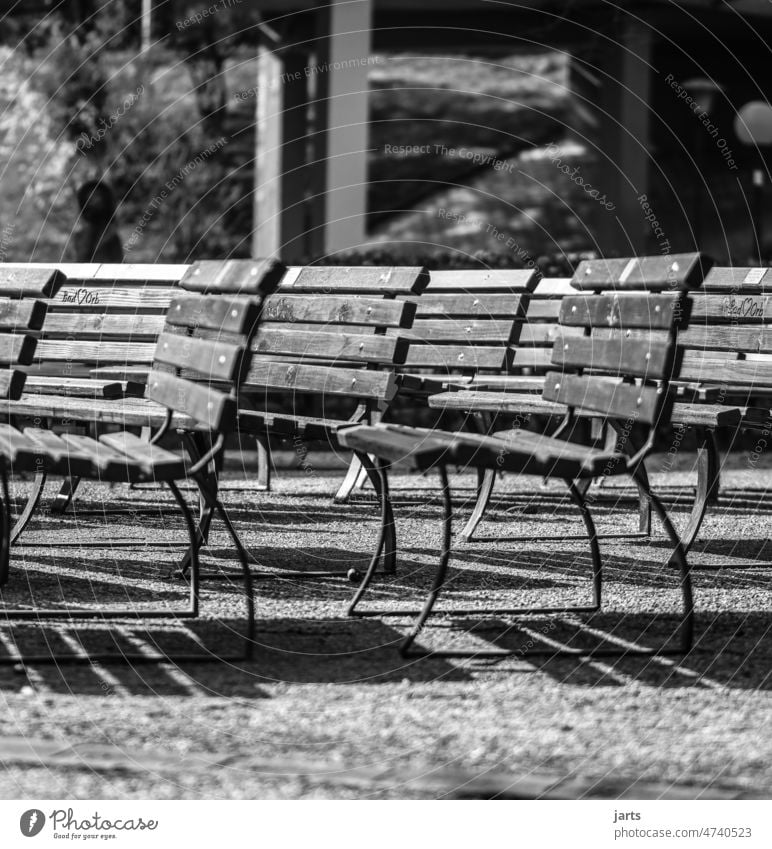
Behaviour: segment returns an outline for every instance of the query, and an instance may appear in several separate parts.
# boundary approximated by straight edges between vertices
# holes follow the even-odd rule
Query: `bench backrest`
[[[252,344],[253,358],[243,388],[267,392],[288,391],[333,398],[347,398],[358,402],[376,404],[390,401],[397,392],[394,368],[405,363],[409,345],[403,334],[412,326],[416,311],[412,304],[395,296],[423,291],[428,278],[425,269],[418,267],[331,267],[309,266],[289,268],[276,294],[267,299],[263,314],[263,324]]]
[[[166,314],[164,327],[157,341],[145,394],[147,398],[162,404],[169,410],[185,414],[210,431],[222,433],[234,429],[238,406],[237,391],[249,368],[251,346],[265,298],[276,290],[285,268],[274,260],[237,261],[196,263],[184,276],[180,285],[181,292],[174,296]]]
[[[772,268],[717,268],[709,270],[700,290],[693,295],[689,325],[679,331],[679,343],[684,348],[682,379],[691,383],[712,385],[718,389],[717,400],[719,404],[731,398],[743,397],[765,389],[768,394],[772,386]]]
[[[510,371],[514,353],[512,344],[518,333],[527,294],[536,285],[537,275],[535,271],[526,269],[490,270],[449,270],[431,271],[428,286],[420,297],[411,296],[406,298],[417,307],[416,319],[410,331],[404,334],[411,342],[404,367],[405,371],[428,371],[434,374],[447,375],[483,372],[504,373]]]
[[[57,292],[47,297],[48,315],[40,334],[34,359],[28,371],[31,375],[56,378],[88,378],[92,370],[101,367],[133,365],[148,368],[152,363],[156,340],[164,325],[164,316],[182,277],[189,267],[184,265],[118,264],[97,264],[73,263],[54,266],[67,278]],[[41,267],[31,264],[23,267],[31,274]],[[8,263],[0,269],[19,267]]]
[[[64,276],[54,268],[16,268],[0,267],[0,364],[5,367],[0,371],[0,397],[15,401],[21,396],[27,375],[18,366],[28,366],[33,360],[37,343],[36,334],[43,326],[46,313],[46,304],[43,299],[54,296],[64,280]]]
[[[573,287],[582,293],[562,298],[560,324],[583,329],[581,335],[563,338],[553,345],[552,363],[562,371],[548,372],[542,393],[545,399],[567,405],[571,414],[577,410],[585,410],[622,420],[645,423],[654,429],[661,420],[664,406],[670,402],[669,381],[680,378],[682,359],[676,329],[688,328],[691,300],[687,291],[700,285],[710,263],[698,253],[668,257],[648,257],[632,260],[597,260],[581,262],[572,280]]]

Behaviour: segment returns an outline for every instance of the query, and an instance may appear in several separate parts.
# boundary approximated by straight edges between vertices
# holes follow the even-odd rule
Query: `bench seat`
[[[536,394],[470,391],[440,393],[429,398],[429,406],[436,409],[480,412],[564,416],[568,408],[561,404],[549,401]],[[671,419],[674,423],[692,425],[697,424],[711,427],[726,426],[736,426],[742,422],[746,408],[712,404],[675,402],[672,406]],[[592,417],[594,412],[582,409],[579,414],[585,417]]]
[[[85,476],[102,481],[130,483],[177,480],[185,476],[185,464],[180,456],[150,443],[130,433],[124,432],[104,435],[98,440],[75,434],[57,434],[50,430],[39,428],[28,428],[21,430],[3,423],[0,427],[0,448],[10,471],[45,472],[51,474]]]
[[[97,399],[51,395],[24,394],[18,401],[5,402],[3,413],[12,416],[66,420],[72,423],[86,422],[90,423],[113,424],[132,427],[160,427],[166,419],[166,407],[148,399],[131,397],[111,399]],[[191,418],[180,413],[174,413],[173,426],[185,429],[196,429],[195,424]]]
[[[492,467],[505,471],[543,476],[553,475],[570,479],[596,477],[600,475],[619,474],[626,472],[626,456],[620,453],[604,451],[533,432],[519,429],[485,436],[460,432],[456,433],[398,425],[380,424],[375,426],[355,426],[341,432],[341,441],[349,448],[378,455],[392,461],[399,461],[409,457],[421,469],[428,469],[440,462],[475,467]]]

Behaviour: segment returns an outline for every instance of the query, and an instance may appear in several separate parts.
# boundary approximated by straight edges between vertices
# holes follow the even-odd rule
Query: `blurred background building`
[[[621,254],[705,250],[718,260],[742,263],[772,255],[771,218],[763,222],[770,191],[766,147],[746,144],[737,135],[737,111],[750,101],[767,102],[772,5],[764,0],[651,0],[617,5],[603,0],[336,0],[324,5],[306,0],[81,0],[4,2],[0,89],[0,257],[46,260],[63,256],[78,215],[74,191],[87,180],[105,180],[118,198],[118,224],[128,261],[185,261],[197,256],[279,255],[292,262],[357,256],[402,261],[430,256],[515,265],[560,263],[582,252]]]

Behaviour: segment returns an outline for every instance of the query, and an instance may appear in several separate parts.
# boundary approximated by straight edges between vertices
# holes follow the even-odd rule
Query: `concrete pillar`
[[[368,119],[368,78],[372,40],[373,0],[330,0],[329,4],[317,12],[318,38],[313,67],[308,70],[314,106],[314,155],[318,165],[317,170],[313,242],[316,252],[322,254],[358,247],[365,239],[366,227]]]
[[[307,157],[308,99],[307,54],[296,52],[277,53],[261,45],[258,56],[258,77],[256,91],[256,131],[254,213],[252,256],[281,258],[284,262],[298,262],[309,257],[311,250],[306,196],[313,180]]]

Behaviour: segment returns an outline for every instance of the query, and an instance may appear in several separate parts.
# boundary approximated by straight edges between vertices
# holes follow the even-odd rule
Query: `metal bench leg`
[[[256,436],[257,456],[257,469],[258,473],[257,484],[258,491],[271,492],[272,465],[273,461],[268,437]]]
[[[254,657],[255,634],[256,628],[253,577],[249,562],[249,555],[233,525],[222,503],[218,497],[216,489],[210,489],[210,478],[203,475],[195,477],[199,487],[199,491],[211,510],[216,512],[225,526],[235,546],[239,560],[240,568],[240,575],[243,581],[245,593],[245,601],[247,608],[247,625],[244,636],[244,660],[250,660]],[[236,575],[228,575],[229,578]]]
[[[10,510],[10,497],[7,474],[3,471],[0,475],[0,485],[2,488],[2,505],[0,505],[0,587],[5,586],[9,580],[10,568],[10,556],[12,525],[12,520]]]
[[[649,495],[650,489],[648,473],[642,462],[638,467],[638,472],[641,482],[635,481],[638,491],[639,513],[639,534],[646,537],[651,537],[652,504]],[[609,438],[606,444],[607,449],[613,450],[618,447],[631,458],[635,454],[636,449],[631,440],[629,434],[625,433],[621,423],[610,421],[608,424],[610,428],[610,433],[615,436],[613,443]]]
[[[460,538],[466,542],[471,541],[474,533],[483,518],[490,502],[496,479],[497,472],[493,469],[478,469],[478,475],[477,498],[473,511],[463,530],[461,531]]]
[[[685,550],[660,500],[651,491],[645,475],[638,471],[633,475],[635,483],[641,486],[661,521],[674,547],[670,562],[679,568],[683,608],[677,631],[677,648],[667,645],[654,649],[625,643],[616,637],[619,647],[583,649],[557,645],[553,647],[521,649],[488,649],[476,651],[450,650],[434,651],[415,647],[415,642],[424,630],[442,591],[446,586],[451,550],[452,526],[452,503],[446,467],[439,466],[443,508],[441,549],[438,567],[430,590],[421,609],[370,610],[362,611],[354,609],[366,586],[365,582],[348,612],[356,616],[394,617],[417,616],[411,631],[402,644],[400,652],[403,657],[467,658],[492,659],[515,656],[623,657],[680,654],[688,652],[692,645],[694,608],[689,568]],[[579,509],[584,523],[592,561],[591,577],[592,595],[589,604],[522,608],[487,607],[465,608],[445,608],[436,612],[445,616],[476,616],[482,614],[501,616],[542,616],[566,614],[591,614],[600,611],[602,601],[603,571],[597,531],[581,487],[574,481],[566,480],[572,499]],[[376,555],[380,554],[381,540]]]
[[[362,464],[360,456],[355,452],[352,457],[344,479],[333,498],[333,503],[340,504],[347,502],[355,489],[361,489],[368,475]],[[362,404],[358,406],[350,418],[348,424],[360,423],[367,421],[371,424],[382,421],[385,412],[370,410],[367,405]]]
[[[21,536],[32,517],[39,504],[47,478],[46,472],[37,472],[32,485],[32,490],[28,498],[24,508],[10,531],[10,544],[15,543]],[[7,497],[6,498],[6,503],[10,509]]]
[[[713,432],[705,428],[700,428],[701,438],[697,450],[697,483],[694,502],[691,511],[687,527],[682,536],[682,543],[687,552],[691,549],[700,531],[709,503],[717,497],[719,460],[716,441]]]
[[[71,503],[80,482],[80,478],[76,476],[65,478],[62,484],[59,492],[50,507],[50,512],[57,514],[63,514],[67,509]]]
[[[363,470],[362,464],[356,453],[351,460],[345,477],[333,499],[334,503],[346,503],[351,495],[356,486],[360,474]]]
[[[199,485],[199,518],[196,533],[196,546],[198,552],[208,541],[213,512],[213,507],[201,491]],[[184,432],[181,437],[194,465],[201,459],[206,451],[206,447],[203,442],[203,435],[194,433]],[[209,470],[201,473],[203,479],[207,481],[216,493],[218,488],[218,480],[215,467],[212,463]],[[180,573],[184,576],[190,567],[191,552],[189,550],[183,557],[178,568]]]
[[[148,610],[137,609],[133,607],[93,608],[83,610],[62,608],[43,609],[39,608],[4,609],[0,614],[7,621],[29,621],[52,620],[60,623],[84,620],[128,620],[133,624],[145,620],[193,619],[198,617],[200,601],[200,573],[198,555],[195,545],[196,526],[191,513],[177,485],[172,482],[167,482],[182,514],[191,545],[190,575],[187,606],[179,609],[159,608]],[[88,652],[81,644],[82,652],[41,654],[28,654],[16,651],[0,657],[0,665],[74,665],[112,662],[127,663],[133,665],[170,662],[176,663],[244,660],[251,655],[254,641],[254,604],[251,595],[251,583],[245,574],[245,587],[247,595],[247,623],[244,652],[236,656],[219,655],[207,650],[191,653],[166,653],[157,647],[140,652]],[[3,539],[7,540],[10,526],[4,510]],[[242,566],[246,566],[243,552],[238,551]],[[4,478],[3,489],[7,493],[7,482]],[[72,637],[69,642],[77,642]]]
[[[575,656],[588,653],[570,649],[537,649],[524,651],[503,649],[434,651],[414,648],[414,643],[423,630],[446,583],[450,554],[452,514],[452,504],[446,467],[439,466],[443,505],[443,523],[442,544],[439,565],[431,588],[410,633],[399,648],[401,656],[407,658],[433,657],[440,658],[501,658],[516,655],[523,657],[550,654]],[[600,609],[602,598],[602,563],[596,530],[592,517],[580,490],[573,481],[566,481],[573,500],[579,508],[587,533],[592,562],[592,599],[590,604],[533,608],[452,608],[439,611],[444,615],[476,615],[481,613],[512,616],[561,614],[566,613],[594,613]]]
[[[720,495],[720,472],[721,468],[720,453],[716,437],[715,430],[708,429],[707,433],[709,456],[711,461],[710,474],[711,485],[709,490],[708,499],[709,503],[717,503]]]
[[[694,602],[691,578],[691,570],[687,560],[688,549],[684,543],[684,538],[678,534],[660,498],[654,494],[640,473],[640,464],[638,468],[633,474],[635,481],[647,489],[647,494],[673,546],[673,553],[670,563],[678,568],[680,576],[680,586],[682,597],[682,616],[679,624],[678,633],[680,645],[680,650],[674,650],[667,653],[680,653],[685,654],[689,652],[693,644],[694,622]]]
[[[381,525],[380,536],[376,554],[373,558],[364,580],[359,570],[351,569],[346,571],[336,570],[321,570],[315,571],[255,568],[251,573],[253,579],[288,578],[299,579],[314,579],[336,577],[344,577],[353,582],[362,581],[368,585],[385,545],[384,565],[383,570],[386,574],[395,572],[396,566],[396,541],[394,535],[394,524],[388,492],[388,482],[383,470],[375,467],[369,457],[364,454],[358,458],[371,481],[381,504]],[[200,489],[203,485],[210,510],[209,518],[213,509],[220,514],[223,508],[216,506],[220,503],[216,497],[216,491],[203,477],[203,483],[197,479]],[[203,575],[208,580],[232,580],[233,572],[221,571]],[[257,563],[239,540],[239,550],[246,552],[247,561]],[[234,539],[239,537],[230,520],[227,528]],[[390,524],[384,516],[391,516]]]
[[[381,511],[381,521],[378,538],[374,552],[365,574],[347,609],[347,616],[357,615],[356,608],[370,585],[375,574],[383,552],[384,556],[384,563],[383,570],[384,574],[394,574],[396,570],[396,556],[397,550],[396,529],[390,497],[386,464],[380,458],[374,462],[366,455],[362,455],[363,466],[368,469],[375,489],[380,501]]]

